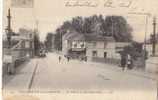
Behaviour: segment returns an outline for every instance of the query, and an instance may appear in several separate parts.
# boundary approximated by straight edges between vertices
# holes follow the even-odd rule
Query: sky
[[[133,30],[132,34],[135,40],[140,42],[144,41],[145,34],[145,32],[147,37],[151,34],[153,30],[152,27],[152,21],[154,16],[157,17],[158,15],[158,9],[157,4],[158,6],[158,1],[156,0],[33,0],[33,7],[28,6],[24,8],[18,5],[14,6],[10,5],[16,0],[4,0],[3,5],[4,3],[3,10],[3,32],[5,31],[4,30],[7,25],[7,21],[6,17],[8,8],[11,8],[12,22],[12,29],[16,32],[17,32],[19,28],[26,28],[33,29],[38,27],[38,29],[40,33],[40,38],[43,42],[47,33],[50,32],[55,33],[56,28],[57,28],[62,25],[63,22],[67,20],[71,20],[73,17],[77,16],[81,16],[86,17],[91,16],[95,14],[97,15],[102,14],[103,16],[114,15],[120,15],[126,18],[128,23],[132,26]],[[81,5],[83,6],[78,6],[77,3]],[[145,15],[147,14],[145,13],[149,14],[151,15]]]

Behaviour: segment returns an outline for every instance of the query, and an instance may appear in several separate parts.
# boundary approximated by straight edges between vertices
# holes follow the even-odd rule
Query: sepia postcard
[[[158,100],[158,22],[158,0],[3,0],[2,27],[1,36],[2,34],[2,99],[5,100]]]

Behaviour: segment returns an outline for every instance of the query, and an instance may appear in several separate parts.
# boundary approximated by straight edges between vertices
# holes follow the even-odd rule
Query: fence
[[[119,65],[120,63],[120,59],[108,58],[103,58],[93,57],[92,60],[94,62],[106,63],[110,64]]]
[[[23,63],[24,61],[28,60],[31,56],[31,55],[33,52],[33,50],[29,48],[25,48],[25,46],[22,46],[25,41],[21,40],[22,41],[19,41],[16,45],[9,49],[7,48],[3,48],[3,58],[7,57],[6,56],[11,58],[11,61],[10,62],[3,60],[3,74],[10,73],[14,74],[15,72],[16,67]]]

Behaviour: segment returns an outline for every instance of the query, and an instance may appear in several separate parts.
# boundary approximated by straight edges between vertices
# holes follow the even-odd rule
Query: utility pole
[[[113,38],[114,33],[114,29],[113,22],[113,16],[111,16],[112,26],[112,31],[111,29],[112,34],[111,34]]]
[[[152,55],[155,56],[155,51],[156,39],[156,17],[154,17],[153,22],[153,30],[152,43]]]
[[[146,18],[145,23],[145,33],[144,42],[144,46],[142,54],[143,60],[142,60],[144,68],[146,67],[146,60],[147,54],[146,49],[147,51],[146,46],[147,42],[146,44],[147,39],[147,35],[148,25],[148,18],[152,15],[150,13],[146,13],[134,12],[130,12],[132,13],[127,13],[129,14],[143,16],[145,16],[145,20]]]

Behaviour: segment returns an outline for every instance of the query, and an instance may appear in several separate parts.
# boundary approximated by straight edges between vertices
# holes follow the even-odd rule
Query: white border
[[[0,67],[1,65],[0,69],[1,67],[0,73],[1,77],[0,78],[1,82],[0,80],[0,86],[1,90],[0,91],[1,91],[0,96],[0,100],[2,100],[2,21],[3,7],[3,2],[4,1],[0,0],[0,56],[1,60],[0,61]]]

